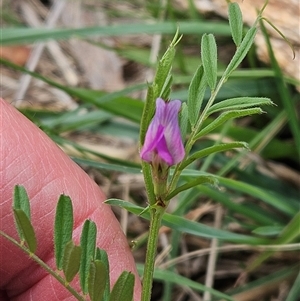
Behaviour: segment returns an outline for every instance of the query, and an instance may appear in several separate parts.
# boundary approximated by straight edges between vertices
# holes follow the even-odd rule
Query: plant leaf
[[[27,193],[24,187],[20,185],[16,185],[14,188],[13,201],[13,209],[19,209],[23,211],[26,215],[29,221],[31,221],[30,206],[29,198]],[[18,234],[22,242],[23,240],[24,242],[25,238],[22,231],[19,226],[15,218],[15,223]]]
[[[223,74],[223,78],[228,78],[232,71],[234,71],[239,65],[243,60],[249,51],[254,41],[257,32],[257,28],[255,27],[251,27],[247,32],[242,42],[235,53],[227,67]]]
[[[228,143],[215,145],[196,152],[194,153],[183,162],[181,163],[180,170],[184,169],[187,166],[196,160],[200,158],[202,158],[209,155],[213,153],[221,152],[234,149],[237,148],[243,148],[248,149],[248,144],[245,142],[231,142],[233,143]]]
[[[268,105],[272,105],[274,104],[269,98],[259,97],[236,97],[238,98],[233,98],[227,99],[215,104],[208,109],[208,111],[207,116],[208,116],[213,113],[218,112],[222,110],[232,110],[243,109],[258,106]]]
[[[14,199],[13,208],[16,209],[22,209],[30,221],[31,218],[30,209],[30,204],[28,195],[24,187],[25,186],[17,185],[14,188]]]
[[[90,265],[91,261],[95,259],[96,251],[96,238],[97,230],[96,225],[93,221],[87,220],[86,220],[84,224],[80,240],[80,245],[82,249],[82,254],[81,258],[79,274],[80,274],[80,283],[83,293],[86,294],[88,293],[88,278],[90,267]]]
[[[25,212],[21,209],[17,209],[13,208],[14,214],[14,218],[19,230],[19,234],[21,241],[25,241],[28,247],[29,251],[33,253],[35,252],[37,247],[37,243],[35,233],[32,225],[28,217]]]
[[[186,103],[184,102],[183,101],[181,108],[181,110],[179,114],[179,121],[181,136],[184,142],[187,133],[188,125],[188,108]]]
[[[179,193],[193,187],[204,184],[210,184],[216,186],[218,182],[216,178],[212,176],[206,176],[202,175],[204,176],[200,176],[195,179],[189,181],[185,184],[178,187],[171,192],[167,195],[166,200],[170,200],[171,199]]]
[[[57,268],[60,270],[62,269],[63,261],[63,256],[65,249],[67,243],[72,240],[73,224],[73,208],[71,198],[65,195],[60,195],[56,209],[55,221],[54,226],[54,249]]]
[[[264,112],[259,108],[251,108],[249,109],[237,110],[225,112],[223,113],[203,129],[195,136],[195,140],[196,140],[205,135],[224,123],[225,122],[230,119],[239,118],[246,116],[248,116],[254,114],[260,114]]]
[[[107,280],[106,282],[107,273],[105,264],[102,261],[98,260],[94,260],[96,261],[91,261],[90,265],[88,281],[88,288],[89,294],[91,301],[99,301],[103,300],[103,295]]]
[[[169,73],[166,79],[165,80],[164,84],[162,88],[161,94],[161,98],[165,99],[169,99],[170,97],[171,87],[173,80],[173,78],[171,74]]]
[[[96,260],[99,260],[104,263],[105,267],[106,267],[105,272],[106,274],[105,279],[106,283],[104,292],[103,296],[103,300],[108,300],[108,299],[110,295],[110,285],[109,268],[109,262],[108,257],[106,251],[97,247],[96,254]]]
[[[72,281],[76,274],[78,273],[80,265],[81,251],[82,251],[80,246],[75,246],[72,240],[65,245],[62,263],[62,269],[64,273],[66,280],[68,283]]]
[[[190,84],[188,92],[188,98],[187,102],[188,108],[188,115],[190,123],[192,127],[196,124],[199,114],[205,93],[207,82],[204,73],[203,65],[200,65],[194,75]]]
[[[109,301],[132,301],[133,297],[134,279],[134,275],[130,272],[124,271],[119,277],[112,290]]]
[[[163,92],[165,91],[164,87],[170,83],[171,78],[170,73],[175,55],[175,47],[178,42],[179,42],[180,38],[180,36],[178,39],[178,29],[173,39],[168,48],[161,59],[159,60],[158,65],[156,69],[156,73],[154,79],[153,85],[154,89],[154,97],[162,97]]]
[[[217,47],[215,39],[213,35],[214,34],[205,34],[202,36],[201,45],[201,57],[205,75],[209,86],[212,91],[215,89],[217,80]]]
[[[228,11],[229,19],[229,23],[233,40],[237,47],[239,47],[242,41],[243,33],[243,22],[242,13],[238,4],[239,3],[233,2],[235,3],[229,3]]]

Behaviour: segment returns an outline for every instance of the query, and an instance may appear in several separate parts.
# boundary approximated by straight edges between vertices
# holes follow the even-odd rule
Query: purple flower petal
[[[169,166],[179,163],[183,159],[185,154],[178,121],[178,115],[181,105],[181,101],[177,100],[171,101],[166,103],[163,99],[159,98],[156,101],[156,111],[147,131],[144,144],[141,151],[141,157],[144,161],[153,162],[156,156],[163,161]]]

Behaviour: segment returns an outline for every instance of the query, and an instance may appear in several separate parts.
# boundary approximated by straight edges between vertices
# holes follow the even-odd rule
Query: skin
[[[74,240],[78,244],[83,223],[87,219],[93,220],[97,226],[97,245],[108,252],[111,282],[114,283],[123,270],[132,271],[136,276],[134,301],[140,301],[141,285],[135,268],[135,264],[125,237],[109,206],[104,204],[105,197],[99,188],[78,165],[68,158],[58,146],[49,139],[46,135],[14,108],[2,99],[0,99],[0,230],[18,240],[12,214],[12,195],[14,186],[21,183],[26,189],[30,198],[32,222],[36,232],[38,246],[36,254],[54,269],[53,236],[53,228],[55,209],[59,195],[63,193],[70,196],[73,202],[74,218]],[[0,301],[9,301],[76,300],[61,284],[36,264],[24,253],[0,235]],[[78,279],[75,278],[71,285],[78,287]]]

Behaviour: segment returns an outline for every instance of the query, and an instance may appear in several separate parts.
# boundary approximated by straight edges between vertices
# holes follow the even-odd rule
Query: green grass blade
[[[279,245],[282,244],[287,244],[292,242],[298,237],[300,237],[300,229],[299,225],[300,217],[300,210],[287,225],[280,234],[278,238],[276,239],[274,243]],[[275,253],[274,251],[265,251],[257,257],[247,268],[247,271],[252,271],[254,270]]]
[[[76,163],[81,164],[82,164],[97,168],[97,169],[104,170],[116,171],[126,173],[140,174],[141,172],[141,168],[139,167],[132,167],[121,165],[114,164],[108,163],[103,163],[95,161],[89,159],[77,158],[72,158]]]
[[[136,123],[140,123],[141,118],[144,104],[139,100],[124,96],[106,97],[108,93],[102,91],[98,91],[80,88],[74,88],[62,85],[39,74],[35,72],[32,72],[23,67],[19,66],[1,58],[0,59],[0,63],[16,70],[18,70],[28,74],[49,84],[59,89],[64,91],[73,97],[81,100],[84,102],[92,104],[99,108],[111,113],[121,116],[130,120]]]
[[[299,266],[292,266],[292,267],[280,269],[280,270],[273,273],[264,277],[261,277],[258,279],[245,284],[243,286],[229,290],[228,293],[235,300],[242,300],[247,296],[251,295],[251,290],[255,291],[264,290],[264,287],[277,287],[281,284],[290,279],[293,279],[299,270]]]
[[[165,270],[157,269],[155,269],[154,274],[154,279],[158,280],[163,282],[176,284],[180,286],[186,286],[191,288],[197,291],[202,292],[208,291],[209,292],[214,296],[223,300],[233,301],[235,300],[231,297],[225,294],[211,288],[205,286],[199,283],[182,276],[173,272]],[[144,273],[143,272],[143,265],[139,264],[138,263],[137,267],[140,274]]]
[[[228,209],[238,213],[245,217],[249,218],[249,219],[254,221],[260,225],[266,226],[273,225],[274,223],[283,222],[280,220],[276,219],[276,217],[271,214],[267,212],[261,211],[256,210],[256,208],[252,208],[247,206],[243,204],[238,204],[232,201],[229,195],[223,193],[217,190],[207,186],[196,187],[197,189],[206,195],[210,197],[215,201],[223,205]]]
[[[102,36],[119,36],[131,34],[137,34],[142,33],[155,34],[159,33],[164,34],[174,34],[177,28],[180,28],[180,34],[195,34],[200,35],[208,31],[212,32],[219,35],[228,36],[230,35],[230,30],[229,25],[225,22],[214,22],[213,28],[209,22],[194,21],[176,22],[169,21],[167,22],[162,22],[151,24],[141,23],[143,24],[128,24],[114,25],[95,27],[90,27],[74,29],[58,29],[30,28],[2,28],[1,44],[4,45],[31,43],[39,40],[54,39],[65,39],[73,37]]]
[[[288,122],[290,126],[291,131],[293,135],[296,146],[298,152],[298,156],[300,156],[300,140],[299,121],[297,115],[297,111],[293,105],[294,102],[286,85],[284,79],[282,72],[275,57],[269,37],[268,33],[262,20],[260,20],[260,26],[263,34],[265,38],[268,50],[269,55],[273,69],[275,73],[276,86],[281,97],[284,108],[288,117]]]
[[[286,301],[297,301],[300,295],[300,272],[299,272],[297,277],[291,289],[290,290],[288,295]]]
[[[208,238],[217,238],[221,240],[228,241],[236,243],[245,243],[253,245],[270,243],[270,240],[257,237],[238,234],[223,230],[216,229],[205,225],[200,223],[194,222],[181,217],[166,213],[165,213],[163,217],[162,224],[167,226],[178,231],[188,233],[196,236]],[[134,214],[139,215],[144,211],[144,208],[133,204],[129,202],[117,199],[110,199],[105,202],[110,205],[118,206],[125,209]],[[149,212],[146,212],[141,215],[144,218],[149,219]]]
[[[293,216],[295,213],[295,209],[292,204],[286,201],[281,197],[277,195],[271,191],[267,191],[261,188],[239,181],[222,177],[217,177],[221,185],[234,189],[241,192],[246,193],[263,201],[277,209],[281,211],[281,212],[290,216]]]

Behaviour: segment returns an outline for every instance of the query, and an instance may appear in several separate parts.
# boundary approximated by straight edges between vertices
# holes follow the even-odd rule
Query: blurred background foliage
[[[138,267],[142,272],[148,223],[137,215],[146,204],[138,150],[139,127],[147,85],[152,80],[157,60],[165,52],[178,26],[183,37],[177,48],[173,72],[174,83],[171,98],[186,101],[190,81],[200,62],[200,43],[202,33],[214,33],[218,47],[218,77],[223,73],[235,50],[228,23],[221,8],[226,1],[209,1],[211,8],[206,7],[204,1],[138,1],[54,1],[26,0],[26,1],[1,1],[2,34],[1,39],[1,96],[14,105],[44,131],[97,182],[109,197],[121,198],[132,203],[128,211],[115,207],[114,211],[132,245]],[[228,300],[279,300],[299,301],[299,241],[300,225],[299,202],[299,156],[300,152],[299,119],[299,78],[283,68],[280,54],[275,53],[270,31],[263,24],[257,42],[239,68],[235,71],[217,96],[217,101],[240,96],[260,96],[270,98],[276,105],[262,108],[267,113],[230,121],[196,143],[193,152],[219,143],[235,140],[248,142],[251,151],[233,151],[211,155],[191,165],[182,175],[183,182],[205,172],[216,174],[219,180],[219,187],[200,186],[180,194],[171,204],[161,232],[153,300],[220,300],[226,295]],[[297,56],[293,62],[293,52],[284,40],[285,59],[292,65],[298,63],[297,50],[299,45],[293,45]],[[267,50],[269,63],[263,62],[259,54],[262,46]],[[272,15],[272,0],[268,13]],[[209,98],[208,90],[205,99]]]

